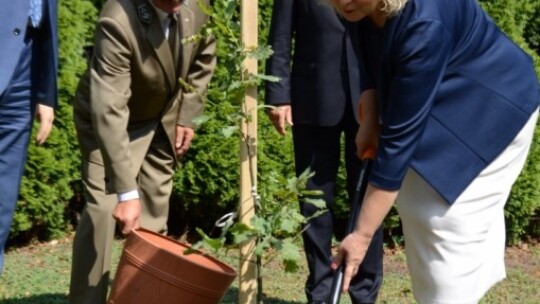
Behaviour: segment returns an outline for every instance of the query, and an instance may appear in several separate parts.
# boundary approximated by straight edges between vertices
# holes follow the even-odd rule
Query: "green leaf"
[[[315,171],[312,171],[311,168],[307,167],[309,168],[305,169],[297,179],[299,182],[306,181],[310,178],[314,176],[315,176]]]
[[[265,235],[269,234],[270,230],[271,230],[269,226],[270,226],[268,221],[265,219],[257,215],[251,219],[251,223],[253,227],[253,229],[257,230],[259,233],[260,234]]]
[[[241,244],[252,239],[256,236],[256,231],[250,227],[243,223],[236,222],[229,230],[233,236],[233,240],[235,244]]]
[[[238,126],[229,126],[227,127],[222,129],[221,132],[224,137],[227,138],[231,137],[239,128]]]
[[[300,191],[300,194],[307,196],[321,196],[325,193],[323,191],[319,190],[304,190]]]
[[[285,217],[280,217],[279,220],[279,229],[288,233],[291,234],[298,231],[299,225],[300,227],[301,221],[296,221],[298,220],[293,217],[289,216]]]
[[[322,199],[307,198],[303,198],[303,201],[306,203],[308,203],[315,206],[316,207],[320,209],[325,209],[326,207],[326,202]]]
[[[281,78],[276,76],[261,74],[257,74],[257,78],[259,78],[261,80],[272,82],[279,82]]]
[[[260,61],[263,61],[269,58],[273,53],[273,51],[269,45],[261,45],[256,48],[249,51],[248,57],[253,58],[255,58]]]
[[[271,237],[266,237],[261,240],[258,241],[254,251],[257,256],[262,256],[268,249],[272,248],[271,243]]]
[[[203,124],[207,122],[211,117],[211,116],[206,114],[202,114],[194,118],[192,121],[197,127],[199,127]]]
[[[217,251],[222,248],[224,244],[224,240],[220,239],[215,239],[208,236],[202,229],[198,228],[196,228],[197,233],[203,238],[203,242],[205,246],[209,247],[212,251]]]
[[[282,242],[280,253],[281,259],[284,266],[286,272],[296,272],[299,267],[299,263],[301,260],[300,248],[289,240],[287,240]]]

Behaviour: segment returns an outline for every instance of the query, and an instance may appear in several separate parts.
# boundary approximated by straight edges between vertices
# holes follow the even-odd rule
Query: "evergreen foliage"
[[[526,40],[532,49],[538,54],[540,54],[540,1],[532,1],[532,6],[533,8],[531,13],[528,18],[527,23],[524,30],[524,36]]]

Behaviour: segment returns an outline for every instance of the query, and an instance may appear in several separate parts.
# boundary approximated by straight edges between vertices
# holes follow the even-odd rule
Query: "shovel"
[[[361,158],[362,160],[362,165],[352,201],[350,216],[348,222],[346,234],[347,235],[353,232],[356,226],[356,222],[360,212],[360,206],[364,198],[373,161],[376,151],[374,147],[370,147],[364,151]],[[333,279],[329,303],[334,304],[339,303],[343,284],[343,279],[345,266],[343,261],[336,271]]]

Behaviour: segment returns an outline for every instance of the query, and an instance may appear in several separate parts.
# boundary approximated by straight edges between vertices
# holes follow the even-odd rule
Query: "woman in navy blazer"
[[[365,118],[357,136],[357,146],[360,153],[369,144],[377,144],[377,153],[373,166],[357,229],[343,241],[335,262],[346,262],[344,290],[348,288],[349,279],[355,274],[373,234],[395,200],[403,223],[407,258],[415,296],[419,303],[476,303],[492,285],[504,278],[504,219],[503,208],[513,184],[524,164],[534,131],[540,99],[538,81],[531,59],[500,31],[475,0],[331,0],[336,8],[348,21],[358,21],[364,65],[368,76],[362,86],[373,98],[361,100]]]

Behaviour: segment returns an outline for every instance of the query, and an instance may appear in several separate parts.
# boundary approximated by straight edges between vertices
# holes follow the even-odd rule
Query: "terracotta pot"
[[[165,236],[144,229],[140,229],[132,232],[126,240],[108,301],[109,304],[179,304],[210,304],[219,303],[229,288],[236,275],[235,270],[214,258],[198,253],[184,255],[184,251],[190,247]]]

